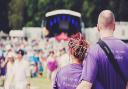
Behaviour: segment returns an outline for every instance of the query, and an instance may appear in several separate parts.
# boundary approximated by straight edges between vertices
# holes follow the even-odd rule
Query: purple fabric
[[[101,83],[104,88],[105,89],[125,89],[125,85],[126,86],[122,79],[118,75],[113,68],[113,66],[112,66],[107,58],[106,54],[104,52],[100,47],[98,44],[95,45],[89,48],[88,53],[88,55],[86,59],[84,60],[83,64],[82,79],[92,83],[94,83],[95,80],[97,80]],[[124,74],[127,79],[128,79],[128,46],[126,44],[119,40],[113,37],[107,37],[109,38],[104,38],[101,40],[105,41],[112,51],[120,66],[120,67]]]
[[[66,66],[60,70],[58,72],[56,76],[54,84],[53,89],[75,89],[76,87],[79,83],[80,77],[81,77],[82,69],[82,65],[76,64],[72,64],[67,66]]]
[[[57,67],[57,62],[55,61],[49,61],[48,64],[48,68],[51,72],[55,70]]]
[[[76,89],[76,88],[80,82],[81,81],[80,77],[81,79],[82,69],[82,65],[80,64],[71,64],[67,66],[66,66],[58,71],[54,82],[53,89]],[[97,80],[94,85],[95,85],[95,88],[93,89],[103,89],[101,85]]]
[[[5,59],[4,57],[0,57],[0,75],[3,76],[6,74],[6,67],[1,67],[1,63],[6,60]]]

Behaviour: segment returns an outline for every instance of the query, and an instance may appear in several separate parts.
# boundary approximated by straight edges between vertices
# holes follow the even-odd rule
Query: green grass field
[[[46,79],[46,77],[42,78],[33,78],[31,79],[31,83],[32,89],[51,89],[51,81]]]

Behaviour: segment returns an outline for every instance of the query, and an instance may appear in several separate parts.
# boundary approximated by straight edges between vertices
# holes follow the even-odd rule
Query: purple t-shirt
[[[109,60],[104,52],[97,43],[96,45],[93,46],[88,49],[88,55],[86,59],[84,60],[83,64],[82,79],[89,82],[94,83],[95,80],[99,81],[102,85],[104,88],[105,89],[125,89],[126,85],[125,84],[118,74],[115,71],[113,67],[109,61]],[[113,53],[119,64],[122,71],[126,78],[127,80],[128,78],[128,46],[124,43],[118,39],[117,39],[113,37],[107,37],[109,38],[104,38],[101,40],[105,41]]]
[[[81,81],[80,77],[81,79],[82,69],[82,65],[80,64],[71,64],[69,65],[68,65],[64,67],[58,71],[54,82],[53,89],[76,89],[76,88],[80,82]],[[93,89],[103,89],[101,85],[97,80],[94,85],[95,85],[95,88]]]
[[[79,83],[79,81],[81,77],[82,69],[82,65],[78,64],[71,64],[69,65],[64,67],[57,72],[57,73],[53,87],[53,89],[75,89]]]

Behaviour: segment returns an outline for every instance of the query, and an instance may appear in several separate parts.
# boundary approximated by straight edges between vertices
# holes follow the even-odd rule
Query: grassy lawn
[[[31,88],[29,89],[52,89],[51,86],[51,81],[46,79],[46,77],[42,77],[44,78],[33,78],[29,81],[31,81]],[[0,86],[0,89],[2,89],[4,88]]]
[[[32,89],[51,89],[51,81],[47,80],[44,76],[44,78],[32,78],[31,81]]]

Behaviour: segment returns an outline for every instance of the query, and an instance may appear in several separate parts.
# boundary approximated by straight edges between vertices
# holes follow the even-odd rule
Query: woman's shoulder
[[[61,74],[59,73],[64,74],[70,71],[70,66],[72,65],[69,64],[65,66],[63,66],[63,67],[58,69],[57,73],[58,73]]]
[[[61,75],[65,75],[75,73],[83,71],[82,70],[82,65],[74,64],[69,64],[65,66],[59,69],[58,68],[58,73]]]

